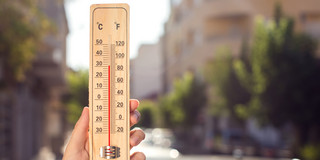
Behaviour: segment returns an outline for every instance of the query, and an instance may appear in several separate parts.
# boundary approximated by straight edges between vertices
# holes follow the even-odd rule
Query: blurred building
[[[169,92],[172,88],[174,79],[180,77],[187,71],[191,71],[198,75],[201,71],[204,65],[210,60],[215,58],[215,53],[220,47],[225,46],[230,48],[233,56],[237,56],[240,54],[244,41],[250,42],[253,34],[256,17],[260,15],[269,20],[273,19],[274,10],[277,2],[281,4],[284,14],[293,18],[295,22],[295,31],[304,32],[309,34],[320,41],[320,0],[314,0],[239,0],[171,0],[171,14],[165,26],[165,32],[162,38],[162,43],[164,83],[164,92]],[[222,141],[232,144],[232,139],[245,139],[244,133],[248,133],[258,142],[271,147],[277,146],[281,141],[281,137],[278,131],[270,126],[260,129],[252,120],[248,121],[246,131],[231,124],[229,120],[224,118],[217,120],[213,123],[213,119],[208,116],[207,124],[203,128],[204,133],[203,137],[213,138],[213,130],[218,130],[222,135]],[[232,151],[226,149],[226,154]],[[318,53],[320,58],[320,49]]]
[[[139,49],[138,55],[135,59],[131,60],[131,97],[139,99],[155,99],[158,95],[162,93],[162,86],[163,60],[161,52],[162,47],[161,42],[154,44],[146,44],[142,45]]]
[[[165,91],[170,91],[174,78],[178,77],[187,70],[198,72],[204,64],[215,56],[215,51],[222,46],[227,46],[231,49],[234,56],[240,55],[239,54],[244,40],[250,40],[254,27],[256,16],[260,15],[268,19],[272,19],[276,2],[280,2],[282,6],[284,13],[294,18],[296,25],[296,30],[308,33],[312,36],[320,40],[320,1],[318,0],[255,0],[171,0],[171,14],[168,21],[165,26],[165,33],[163,38],[164,66],[166,79],[165,84]]]
[[[38,5],[44,13],[55,24],[56,33],[46,36],[44,41],[43,48],[37,55],[32,65],[32,70],[27,73],[26,81],[17,85],[11,90],[0,91],[0,160],[14,160],[47,159],[40,152],[40,150],[50,153],[49,157],[58,159],[62,157],[61,148],[64,142],[64,132],[65,128],[64,109],[60,99],[66,90],[66,82],[65,78],[66,64],[66,37],[68,33],[68,29],[63,0],[54,1],[50,0],[39,0]]]

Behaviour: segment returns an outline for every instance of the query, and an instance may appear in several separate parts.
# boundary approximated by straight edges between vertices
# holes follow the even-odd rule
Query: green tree
[[[206,92],[205,85],[192,74],[188,72],[184,74],[183,78],[175,80],[173,90],[167,95],[161,98],[159,104],[164,117],[164,124],[168,127],[172,128],[179,127],[184,127],[188,128],[192,126],[197,123],[197,117],[202,110],[206,103]]]
[[[39,51],[42,45],[41,46],[42,37],[48,33],[53,28],[52,25],[53,25],[48,19],[38,8],[37,3],[33,0],[0,0],[0,17],[1,21],[0,26],[0,62],[2,69],[3,78],[1,83],[6,86],[13,85],[17,82],[22,82],[25,78],[25,72],[31,68],[31,63],[34,58],[36,51]]]
[[[246,104],[250,100],[250,95],[248,92],[240,83],[233,68],[233,63],[236,59],[231,55],[231,51],[226,47],[222,47],[217,50],[215,58],[211,61],[206,64],[204,71],[205,78],[210,86],[209,97],[210,97],[209,102],[209,110],[211,114],[217,117],[225,116],[223,117],[229,117],[233,124],[240,124],[240,119],[235,112],[235,108],[242,105]],[[242,59],[245,59],[243,54]]]
[[[315,56],[316,44],[314,40],[305,34],[294,33],[294,24],[291,19],[282,17],[276,22],[272,22],[266,23],[264,19],[260,18],[257,22],[254,35],[253,42],[249,55],[249,62],[247,66],[242,60],[238,60],[234,63],[234,67],[241,84],[246,88],[251,95],[250,101],[246,105],[238,106],[236,111],[243,117],[253,116],[265,123],[271,123],[277,126],[280,126],[287,123],[291,123],[295,129],[295,136],[296,140],[294,150],[297,155],[301,147],[309,143],[316,144],[320,142],[318,135],[320,134],[320,122],[317,116],[320,111],[320,69]]]
[[[141,101],[138,109],[141,115],[142,115],[140,120],[138,124],[136,125],[139,127],[152,128],[161,127],[162,125],[162,116],[160,113],[160,111],[156,103],[152,101],[146,100],[142,101]]]
[[[320,154],[320,146],[318,143],[317,145],[313,144],[314,145],[307,145],[302,148],[301,153],[304,159],[309,160],[319,160]]]
[[[67,74],[67,78],[69,89],[69,94],[66,99],[67,112],[68,112],[67,118],[69,122],[73,124],[77,121],[81,114],[82,108],[88,105],[88,81],[89,75],[87,70],[82,70],[75,72],[70,70]]]

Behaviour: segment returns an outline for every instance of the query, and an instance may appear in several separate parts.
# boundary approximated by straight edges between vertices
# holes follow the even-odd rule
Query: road
[[[165,145],[169,142],[171,143],[170,139],[170,135],[168,130],[160,129],[151,129],[153,130],[148,129],[150,130],[145,130],[146,136],[145,140],[143,141],[142,142],[139,146],[132,148],[131,153],[136,152],[142,152],[146,155],[147,159],[148,160],[239,160],[239,159],[234,158],[233,156],[209,155],[182,155],[179,151],[175,149]],[[243,160],[276,160],[271,158],[269,158],[245,157],[240,160]],[[289,159],[281,159],[282,160],[291,160]],[[281,160],[279,159],[275,159],[278,160]]]
[[[175,159],[167,158],[147,158],[147,160],[237,160],[231,156],[220,156],[204,155],[200,156],[196,155],[189,155],[187,156],[179,156],[179,157]],[[244,160],[275,160],[275,159],[265,158],[248,157],[244,157],[244,158],[241,159]],[[282,160],[290,160],[288,159],[281,159]],[[279,159],[277,159],[277,160],[281,160]]]
[[[145,144],[142,144],[141,146],[133,148],[131,152],[132,153],[138,151],[142,152],[146,155],[147,159],[148,160],[239,160],[239,159],[234,158],[233,156],[209,155],[181,155],[177,150],[170,148],[166,148],[154,146],[150,146]],[[240,160],[243,160],[291,160],[289,159],[276,159],[270,158],[250,157],[245,157]]]

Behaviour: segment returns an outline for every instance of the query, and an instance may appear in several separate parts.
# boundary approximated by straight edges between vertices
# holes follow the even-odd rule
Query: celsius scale
[[[103,160],[108,159],[129,160],[130,156],[129,135],[130,128],[129,119],[130,114],[129,101],[129,6],[126,4],[93,4],[90,9],[90,59],[89,92],[90,123],[89,136],[89,150],[90,160]]]

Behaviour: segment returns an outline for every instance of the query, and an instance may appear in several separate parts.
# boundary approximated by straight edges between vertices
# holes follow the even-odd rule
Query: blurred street
[[[189,155],[182,154],[177,150],[171,147],[175,142],[174,143],[174,138],[171,130],[165,129],[156,128],[154,129],[144,129],[146,136],[145,140],[143,140],[139,146],[135,147],[131,150],[131,154],[138,151],[143,152],[146,156],[148,160],[274,160],[278,158],[265,158],[249,156],[242,156],[242,153],[238,153],[234,152],[234,155],[225,155],[205,154],[199,155],[191,154],[187,154]],[[287,159],[283,158],[284,159],[277,159],[280,160],[289,160],[291,159]]]
[[[238,160],[234,158],[235,157],[229,156],[220,156],[204,155],[190,155],[186,156],[182,156],[175,159],[176,160]],[[245,157],[241,159],[244,160],[273,160],[275,159],[267,158],[250,157]],[[173,160],[170,158],[146,158],[149,160]],[[277,159],[280,160],[290,160],[288,159]]]

